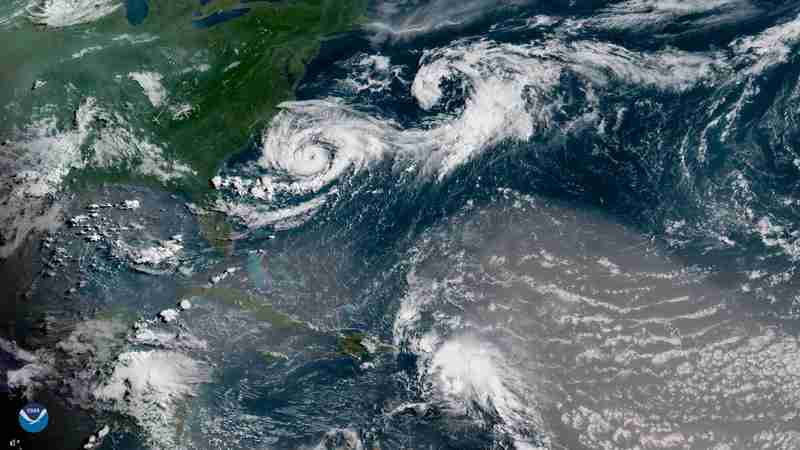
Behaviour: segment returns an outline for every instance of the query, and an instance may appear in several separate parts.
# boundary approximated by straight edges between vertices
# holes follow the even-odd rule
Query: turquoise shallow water
[[[112,431],[100,448],[292,449],[497,448],[796,448],[800,340],[797,336],[798,170],[798,9],[793,3],[725,2],[667,5],[643,2],[577,2],[572,5],[441,1],[372,3],[363,29],[325,42],[296,88],[296,101],[285,103],[269,124],[253,130],[251,142],[211,179],[208,198],[199,199],[154,183],[144,186],[107,180],[88,189],[68,183],[58,196],[64,224],[32,240],[32,290],[6,327],[23,348],[37,353],[35,362],[12,349],[0,354],[11,374],[26,366],[37,395],[80,412],[80,442],[107,423]],[[182,110],[175,86],[195,84],[208,71],[236,71],[237,47],[219,68],[201,49],[155,36],[150,20],[160,20],[155,3],[140,26],[129,24],[132,6],[86,28],[38,31],[23,26],[4,60],[37,54],[14,69],[4,117],[8,131],[34,124],[23,141],[41,153],[17,167],[14,151],[2,153],[12,172],[44,166],[52,175],[65,166],[51,155],[99,151],[112,161],[134,150],[130,168],[169,177],[183,169],[149,156],[171,153],[170,143],[158,140],[158,120]],[[188,17],[178,29],[200,33]]]

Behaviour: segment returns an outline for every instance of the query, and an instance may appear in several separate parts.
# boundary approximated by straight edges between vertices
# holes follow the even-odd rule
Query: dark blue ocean
[[[96,369],[100,382],[81,398],[74,387],[48,388],[79,399],[87,423],[113,428],[100,448],[283,449],[470,449],[799,448],[796,406],[800,400],[797,263],[800,257],[800,10],[797,2],[736,0],[668,2],[506,2],[433,0],[432,2],[374,1],[361,29],[325,40],[296,87],[296,94],[211,181],[216,195],[205,205],[192,205],[189,196],[148,186],[113,186],[74,194],[67,215],[84,214],[88,204],[140,199],[142,208],[102,211],[105,227],[129,224],[118,240],[101,240],[96,249],[70,227],[54,231],[42,259],[51,263],[67,250],[58,273],[89,280],[70,302],[57,303],[75,282],[40,275],[29,298],[46,306],[15,325],[32,330],[42,314],[49,323],[74,322],[68,332],[31,338],[43,348],[60,348],[53,370],[67,380],[82,379],[80,363]],[[198,235],[219,214],[235,225],[225,239],[213,244]],[[140,24],[148,14],[147,2],[127,2],[129,23]],[[153,318],[182,299],[191,301],[174,322]],[[248,9],[203,18],[197,28],[222,25]],[[156,263],[141,262],[154,254],[165,256]],[[136,329],[122,319],[136,316]]]

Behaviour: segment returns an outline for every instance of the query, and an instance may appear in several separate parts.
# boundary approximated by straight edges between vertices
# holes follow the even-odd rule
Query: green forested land
[[[367,0],[301,0],[288,2],[247,4],[253,8],[248,14],[208,29],[192,30],[211,53],[212,68],[207,74],[182,85],[178,95],[187,98],[194,107],[191,119],[167,123],[161,131],[178,159],[189,162],[198,173],[198,183],[185,187],[191,190],[204,190],[222,160],[242,147],[255,129],[264,125],[270,119],[279,103],[292,98],[294,88],[303,75],[307,63],[317,54],[322,38],[350,30],[363,16]],[[227,0],[207,5],[203,12],[213,12],[217,3],[231,3]],[[227,71],[223,70],[234,62],[239,65]]]
[[[196,177],[177,179],[171,188],[186,192],[199,201],[208,191],[210,179],[227,157],[242,149],[255,132],[265,126],[274,114],[279,103],[292,99],[297,84],[303,77],[307,63],[316,55],[324,39],[353,29],[363,20],[368,0],[295,0],[250,2],[243,4],[236,0],[215,0],[202,7],[197,0],[150,0],[150,13],[142,25],[130,28],[123,13],[91,25],[96,32],[117,35],[123,30],[130,35],[153,35],[159,38],[147,47],[155,50],[144,54],[141,46],[133,46],[128,53],[105,53],[102,61],[85,60],[83,68],[77,67],[70,70],[97,73],[106,77],[109,70],[125,73],[134,67],[144,70],[152,68],[165,76],[163,82],[169,94],[169,105],[188,103],[193,107],[192,115],[182,120],[173,120],[165,105],[148,116],[146,99],[140,98],[143,123],[157,134],[159,143],[168,149],[170,158],[190,165],[197,173]],[[119,167],[114,169],[83,170],[76,174],[74,189],[106,182],[160,183],[155,178],[136,174]],[[195,27],[191,22],[222,10],[229,10],[243,7],[251,8],[247,14],[209,28]],[[196,54],[204,55],[201,62],[210,64],[210,69],[204,72],[192,70],[187,59]],[[168,57],[166,67],[164,57],[175,51],[176,58]],[[111,66],[126,65],[124,69]]]

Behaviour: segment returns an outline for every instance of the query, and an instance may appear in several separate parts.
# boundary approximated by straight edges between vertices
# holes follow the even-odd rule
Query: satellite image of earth
[[[595,449],[800,450],[800,1],[779,0],[0,0],[0,408],[0,449],[200,450]],[[18,414],[33,424],[47,409],[41,433],[18,426]]]

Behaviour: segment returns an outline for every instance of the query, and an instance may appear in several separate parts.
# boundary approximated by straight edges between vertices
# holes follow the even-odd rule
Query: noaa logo
[[[19,423],[24,430],[31,433],[38,433],[45,429],[48,424],[48,414],[47,410],[43,405],[36,403],[30,403],[20,410],[19,415]]]

